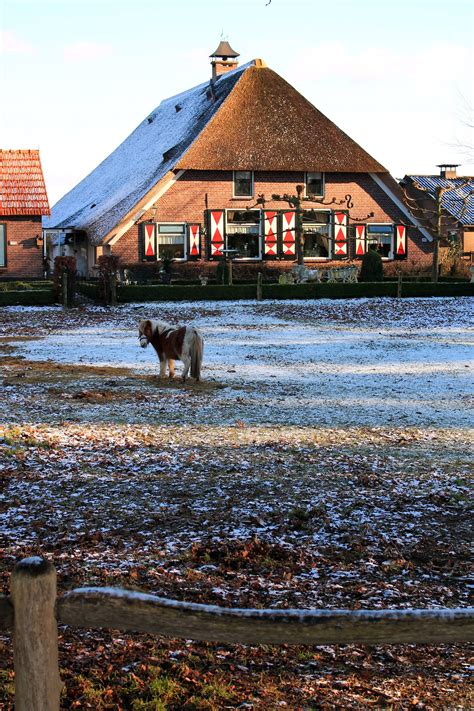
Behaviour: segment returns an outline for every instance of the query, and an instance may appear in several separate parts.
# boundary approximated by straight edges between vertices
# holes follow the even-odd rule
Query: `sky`
[[[439,163],[460,163],[459,174],[474,175],[473,136],[473,36],[474,4],[467,0],[273,0],[0,0],[0,147],[4,149],[39,149],[51,206],[115,149],[162,100],[210,79],[209,56],[224,37],[240,55],[240,63],[261,58],[399,179],[406,174],[435,174]]]

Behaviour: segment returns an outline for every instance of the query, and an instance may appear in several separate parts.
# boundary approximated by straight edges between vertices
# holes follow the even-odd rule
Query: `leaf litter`
[[[0,363],[2,370],[0,445],[0,477],[2,484],[2,585],[7,593],[11,568],[20,558],[40,553],[55,562],[59,592],[85,585],[114,585],[190,601],[242,607],[406,608],[467,606],[470,592],[470,437],[468,345],[472,331],[469,299],[377,300],[127,305],[113,309],[87,307],[73,310],[20,308],[5,309],[0,316]],[[62,676],[68,686],[63,708],[205,709],[236,708],[471,708],[468,645],[369,647],[251,647],[209,644],[100,631],[63,630],[60,641]],[[202,384],[159,381],[154,353],[137,348],[136,323],[143,315],[178,323],[194,322],[203,330],[206,344]],[[8,636],[1,638],[5,687],[0,703],[11,708],[11,648]]]

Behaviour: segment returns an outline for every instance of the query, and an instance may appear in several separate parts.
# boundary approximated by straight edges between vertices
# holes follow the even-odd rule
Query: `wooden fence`
[[[58,711],[62,684],[59,676],[57,630],[58,623],[80,628],[108,628],[214,642],[249,644],[270,644],[317,645],[358,643],[369,644],[434,643],[468,642],[474,640],[474,608],[405,610],[287,610],[232,609],[165,599],[156,596],[113,588],[79,588],[56,598],[56,570],[52,564],[38,557],[24,559],[14,569],[11,582],[11,597],[0,596],[0,631],[13,629],[13,642],[15,677],[15,711]]]

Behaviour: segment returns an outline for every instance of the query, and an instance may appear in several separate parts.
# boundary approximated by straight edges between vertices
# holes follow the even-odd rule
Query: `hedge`
[[[250,285],[212,285],[200,286],[156,285],[152,286],[142,285],[119,286],[117,294],[117,298],[120,303],[143,301],[187,301],[210,300],[225,300],[256,299],[256,284]]]
[[[85,296],[94,300],[99,300],[99,287],[98,282],[90,283],[91,282],[76,281],[76,290]]]
[[[21,305],[49,305],[55,303],[54,294],[52,288],[48,289],[36,289],[18,291],[0,291],[0,306]]]
[[[197,285],[165,285],[159,284],[149,285],[119,285],[117,293],[118,303],[125,303],[154,301],[251,300],[256,299],[256,283],[227,285],[209,284],[205,286]],[[264,283],[262,289],[263,299],[313,299],[324,298],[333,299],[379,297],[397,297],[397,282],[388,282],[342,283],[312,283],[283,285],[275,283],[271,284]],[[446,283],[416,282],[404,282],[402,288],[402,297],[459,296],[474,295],[474,285],[467,282]],[[78,291],[91,299],[98,300],[98,283],[78,282]]]

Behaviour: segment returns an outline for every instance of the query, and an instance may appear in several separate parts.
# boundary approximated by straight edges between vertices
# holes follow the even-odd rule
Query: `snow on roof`
[[[424,190],[434,199],[436,198],[436,192],[437,188],[447,188],[450,189],[442,194],[441,203],[443,209],[452,216],[456,218],[462,225],[470,225],[474,224],[474,177],[468,177],[445,178],[440,176],[410,175],[406,176],[416,185],[417,184]]]
[[[0,150],[0,215],[50,215],[49,204],[38,150]]]
[[[73,228],[87,231],[92,243],[98,244],[173,167],[218,110],[251,62],[220,77],[210,91],[210,83],[206,82],[165,100],[141,122],[131,135],[85,178],[53,206],[50,218],[44,221],[44,227],[51,229]]]

